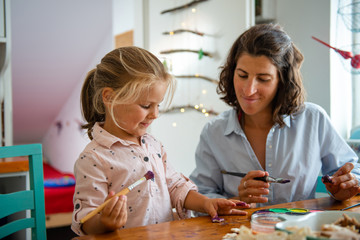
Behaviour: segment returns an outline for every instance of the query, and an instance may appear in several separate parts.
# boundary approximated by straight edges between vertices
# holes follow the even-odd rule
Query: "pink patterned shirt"
[[[197,188],[190,180],[180,173],[176,172],[167,161],[167,156],[162,144],[149,134],[146,134],[141,137],[141,146],[129,141],[123,140],[112,135],[103,129],[97,122],[93,129],[93,135],[94,139],[88,144],[75,163],[74,171],[76,179],[75,193],[73,198],[74,206],[72,228],[74,232],[80,235],[84,234],[81,230],[80,220],[97,207],[104,202],[109,192],[112,190],[116,193],[127,187],[141,178],[150,170],[154,173],[154,180],[149,180],[140,184],[127,194],[127,200],[128,218],[124,228],[155,224],[174,220],[172,208],[176,208],[177,215],[181,218],[185,218],[189,217],[190,212],[184,209],[184,202],[187,195],[190,190],[197,190]]]

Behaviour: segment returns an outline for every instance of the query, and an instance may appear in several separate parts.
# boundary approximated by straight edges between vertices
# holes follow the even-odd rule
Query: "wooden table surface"
[[[231,228],[237,228],[243,225],[250,227],[250,217],[253,212],[264,208],[255,208],[251,209],[246,209],[248,216],[220,216],[226,220],[220,223],[212,223],[209,217],[207,216],[175,221],[140,227],[118,230],[114,232],[100,235],[90,235],[72,238],[75,240],[100,240],[105,239],[109,240],[122,239],[130,240],[135,239],[148,240],[189,239],[194,239],[221,240],[224,235],[231,232]],[[316,210],[339,210],[346,207],[360,202],[360,196],[356,196],[349,200],[342,202],[336,201],[329,197],[300,201],[269,206],[265,208],[304,208]],[[360,212],[360,207],[356,208],[352,208],[346,211]]]

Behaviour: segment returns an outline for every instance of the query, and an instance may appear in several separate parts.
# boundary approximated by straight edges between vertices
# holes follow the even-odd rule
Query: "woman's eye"
[[[270,80],[271,79],[267,79],[259,78],[259,81],[264,82],[266,82]]]
[[[141,107],[145,109],[149,109],[150,107],[150,105],[140,105]]]
[[[237,75],[241,78],[245,79],[249,76],[246,75]]]

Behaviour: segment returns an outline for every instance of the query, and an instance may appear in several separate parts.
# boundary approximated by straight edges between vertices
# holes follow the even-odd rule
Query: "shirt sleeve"
[[[187,195],[191,190],[198,191],[197,187],[191,180],[180,173],[175,171],[175,170],[167,160],[167,156],[166,152],[162,148],[163,161],[166,177],[167,186],[169,191],[172,207],[176,209],[176,212],[179,218],[182,219],[191,217],[191,211],[184,208],[185,200]]]
[[[74,168],[74,172],[76,180],[75,192],[73,200],[74,204],[74,208],[71,229],[80,236],[85,234],[81,229],[81,225],[80,220],[93,210],[104,202],[108,194],[108,185],[104,169],[103,168],[108,165],[105,163],[100,161],[94,154],[88,153],[82,153],[80,157],[76,162]]]
[[[213,153],[212,152],[212,148],[209,135],[208,136],[209,130],[208,125],[205,125],[200,136],[200,141],[197,147],[195,155],[196,163],[196,167],[190,176],[190,178],[198,187],[200,193],[210,198],[230,198],[225,193],[223,189],[223,178],[220,172],[220,167]]]

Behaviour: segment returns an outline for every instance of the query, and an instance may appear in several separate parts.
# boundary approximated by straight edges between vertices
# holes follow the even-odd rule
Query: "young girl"
[[[243,215],[247,213],[238,209],[239,201],[222,199],[210,199],[198,193],[197,188],[189,179],[174,170],[167,161],[167,156],[162,144],[151,135],[146,133],[147,128],[158,117],[159,107],[168,89],[171,101],[174,90],[174,80],[166,71],[161,62],[151,53],[143,49],[135,47],[124,47],[112,51],[105,56],[97,67],[90,72],[85,80],[81,94],[82,111],[87,124],[83,126],[87,131],[91,141],[80,155],[75,164],[74,171],[76,178],[76,185],[74,197],[74,207],[72,228],[78,235],[101,233],[118,229],[159,223],[173,220],[173,207],[180,218],[188,218],[189,212],[185,209],[208,213],[213,219],[219,214],[238,214]],[[140,179],[149,171],[153,171],[154,179],[140,184],[126,195],[112,197],[118,192]],[[80,220],[105,201],[112,198],[100,213],[81,224]],[[242,207],[250,207],[246,204]]]

